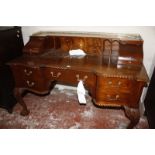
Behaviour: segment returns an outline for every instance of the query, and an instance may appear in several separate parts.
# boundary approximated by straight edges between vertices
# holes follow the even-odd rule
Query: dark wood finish
[[[79,80],[83,80],[85,87],[89,92],[95,105],[99,107],[120,107],[124,108],[126,116],[130,119],[131,122],[127,128],[133,128],[137,123],[139,119],[139,102],[143,88],[149,80],[144,66],[143,65],[143,53],[142,49],[143,45],[143,41],[139,35],[124,35],[116,34],[94,33],[53,32],[42,32],[31,36],[29,41],[24,48],[23,51],[25,55],[9,63],[12,69],[16,82],[16,89],[24,89],[41,94],[45,94],[49,92],[52,85],[56,83],[61,83],[69,85],[77,86]],[[73,57],[68,54],[70,49],[81,49],[85,51],[87,55],[81,58]],[[24,103],[23,109],[27,110]],[[20,97],[19,102],[23,102]]]
[[[24,45],[22,36],[21,27],[15,27],[12,26],[8,27],[0,27],[0,107],[7,109],[9,113],[10,112],[11,113],[14,106],[16,102],[16,100],[13,95],[14,83],[14,81],[12,73],[9,66],[6,65],[7,62],[13,59],[22,55],[22,50]]]
[[[149,84],[149,85],[146,95],[144,102],[145,108],[145,112],[148,120],[149,126],[149,128],[154,129],[155,129],[155,67]]]
[[[139,121],[140,117],[140,112],[138,108],[134,109],[136,108],[129,108],[128,106],[124,106],[124,109],[126,117],[130,119],[130,122],[127,128],[130,129],[134,127]]]
[[[22,51],[24,44],[23,45],[23,40],[22,36],[21,27],[0,27],[0,65],[2,65],[10,60],[11,60],[17,57],[22,55]]]
[[[18,101],[18,102],[22,107],[21,113],[19,113],[23,116],[27,116],[29,114],[29,110],[28,110],[26,105],[22,97],[22,95],[25,90],[21,88],[15,88],[14,90],[14,94],[16,98]]]

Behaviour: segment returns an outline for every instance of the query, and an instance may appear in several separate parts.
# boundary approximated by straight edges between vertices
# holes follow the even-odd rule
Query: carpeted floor
[[[87,95],[87,105],[80,105],[77,99],[76,90],[66,89],[62,89],[54,88],[49,95],[44,96],[40,96],[33,94],[29,93],[24,96],[24,99],[30,111],[29,115],[24,117],[19,115],[21,108],[17,103],[12,114],[10,114],[4,109],[0,109],[0,128],[7,129],[55,129],[59,128],[80,129],[113,129],[111,128],[117,129],[126,128],[129,122],[129,121],[125,116],[123,110],[119,109],[103,109],[95,107],[91,101],[91,98]],[[135,128],[142,129],[148,128],[148,125],[146,117],[142,116],[139,122]]]

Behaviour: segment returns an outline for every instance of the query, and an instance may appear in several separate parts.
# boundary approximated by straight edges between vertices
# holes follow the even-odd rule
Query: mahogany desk
[[[127,35],[113,34],[80,32],[41,32],[31,36],[29,41],[23,49],[24,55],[14,60],[9,63],[13,72],[16,84],[15,95],[19,103],[22,105],[23,109],[21,113],[23,115],[28,115],[29,111],[28,111],[25,103],[22,98],[23,91],[28,90],[40,94],[48,94],[51,89],[56,83],[77,86],[79,80],[83,80],[85,88],[87,89],[92,98],[94,105],[101,107],[119,107],[124,109],[125,115],[129,118],[131,123],[129,124],[128,128],[133,128],[138,122],[140,117],[139,110],[139,103],[143,88],[148,83],[148,77],[143,62],[143,50],[142,52],[143,41],[139,35]],[[68,55],[70,49],[81,49],[86,52],[87,55],[83,57],[76,57]]]

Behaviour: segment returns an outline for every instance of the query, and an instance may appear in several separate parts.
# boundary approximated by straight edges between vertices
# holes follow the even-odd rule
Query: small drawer
[[[36,68],[23,66],[20,66],[20,68],[24,77],[26,78],[30,77],[35,79],[36,78],[42,77],[41,76],[42,74],[40,68]]]
[[[35,68],[27,66],[21,65],[11,65],[12,69],[15,80],[16,87],[25,88],[26,88],[40,92],[44,91],[46,88],[47,90],[46,86],[47,88],[47,83],[45,83],[45,79],[43,78],[42,73],[40,69],[41,68]]]
[[[29,80],[31,79],[27,79],[23,81],[23,87],[28,88],[28,89],[40,92],[42,92],[48,88],[45,87],[46,85],[43,80],[33,79]]]
[[[31,79],[35,79],[43,77],[42,76],[42,74],[40,68],[35,67],[31,67],[22,65],[16,65],[18,66],[13,66],[13,70],[15,75],[20,77],[24,79],[29,79],[30,78]]]
[[[66,71],[68,72],[68,79],[67,79],[69,83],[76,85],[77,85],[80,80],[82,80],[85,86],[87,87],[91,87],[95,88],[96,82],[96,78],[94,74],[90,72],[79,71],[71,70]]]
[[[102,78],[101,80],[103,81],[100,83],[106,87],[128,87],[129,83],[129,81],[125,79],[117,78],[113,78],[107,77],[109,78]]]
[[[46,79],[46,80],[51,81],[57,81],[64,82],[67,77],[66,69],[60,68],[45,67],[42,67],[42,71]]]
[[[126,103],[128,102],[129,98],[131,95],[129,94],[118,93],[114,93],[108,94],[110,93],[106,93],[101,95],[101,99],[105,101],[111,102]]]
[[[96,104],[100,106],[102,105],[107,106],[105,105],[109,106],[107,105],[112,106],[110,105],[114,106],[118,106],[129,105],[131,101],[130,98],[133,96],[129,93],[118,93],[120,92],[116,93],[100,93],[102,92],[96,94],[96,102],[97,100]]]
[[[123,92],[129,92],[131,91],[133,87],[135,82],[134,81],[134,80],[125,79],[119,78],[103,77],[98,77],[98,87],[102,88],[103,89],[117,90]]]

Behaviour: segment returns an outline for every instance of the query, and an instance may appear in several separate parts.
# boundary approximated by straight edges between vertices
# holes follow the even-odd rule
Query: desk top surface
[[[148,77],[144,66],[128,65],[118,65],[115,61],[111,62],[110,63],[108,58],[104,58],[104,60],[101,56],[93,55],[87,55],[83,57],[79,57],[71,56],[68,53],[54,50],[43,54],[42,55],[32,56],[28,55],[24,55],[8,63],[11,65],[20,65],[27,66],[35,68],[40,67],[50,67],[59,69],[70,70],[76,70],[80,71],[93,72],[93,73],[108,77],[118,77],[123,78],[134,79],[147,82],[148,81]]]

